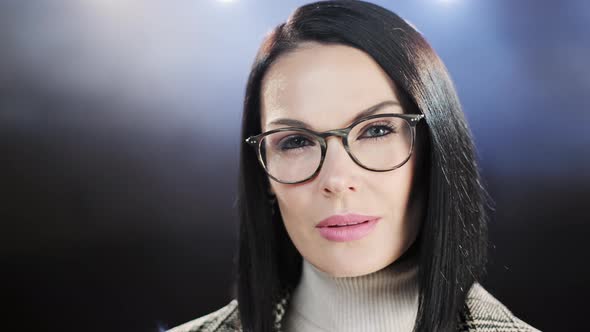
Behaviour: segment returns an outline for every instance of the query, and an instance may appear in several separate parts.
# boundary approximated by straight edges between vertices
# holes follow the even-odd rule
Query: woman
[[[237,297],[223,308],[171,330],[176,331],[476,331],[536,331],[515,316],[480,285],[486,261],[486,210],[489,198],[481,184],[472,139],[453,86],[444,65],[419,32],[395,14],[379,6],[361,1],[326,1],[303,5],[266,37],[254,61],[246,91],[243,118],[239,194],[240,236],[237,278]]]

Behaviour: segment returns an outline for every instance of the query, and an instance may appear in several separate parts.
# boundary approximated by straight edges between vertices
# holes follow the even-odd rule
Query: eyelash
[[[377,140],[383,139],[383,137],[387,136],[392,133],[396,132],[395,126],[385,123],[372,123],[366,127],[362,132],[364,134],[369,130],[373,128],[387,128],[388,132],[385,134],[377,136],[373,136],[364,138],[362,138],[364,136],[358,136],[364,140],[368,139]],[[308,141],[304,136],[291,136],[282,139],[279,145],[281,151],[289,150],[293,150],[300,149],[310,145],[299,146],[292,148],[284,148],[284,144],[285,145],[293,140],[298,138],[302,138],[302,137]]]

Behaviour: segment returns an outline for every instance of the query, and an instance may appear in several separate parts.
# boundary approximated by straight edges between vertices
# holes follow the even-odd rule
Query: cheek
[[[281,185],[277,185],[274,189],[277,195],[279,207],[284,220],[287,223],[292,223],[299,222],[295,219],[302,218],[304,214],[309,214],[308,212],[312,212],[314,207],[311,193],[301,186],[295,185],[289,185],[292,187],[284,187]]]
[[[387,204],[395,206],[398,209],[406,206],[413,186],[413,178],[414,174],[413,169],[414,164],[412,158],[403,166],[390,172],[377,173],[381,175],[376,178],[376,186],[378,187],[377,191],[380,192],[383,199],[383,204]]]
[[[298,190],[292,190],[296,188],[289,188],[289,190],[277,192],[277,197],[281,196],[278,201],[280,214],[288,235],[299,252],[306,249],[313,241],[314,222],[313,218],[319,214],[314,212],[314,205],[311,199],[312,195],[307,192],[303,193]]]

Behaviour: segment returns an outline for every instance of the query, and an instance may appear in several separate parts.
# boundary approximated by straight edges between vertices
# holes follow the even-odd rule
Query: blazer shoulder
[[[535,332],[541,331],[526,323],[517,317],[502,303],[491,294],[480,284],[475,282],[469,291],[466,298],[466,304],[468,309],[467,318],[468,331],[502,331]]]
[[[239,320],[238,307],[238,303],[236,299],[232,299],[230,302],[221,308],[215,311],[168,330],[168,332],[228,332],[241,331],[241,326]]]

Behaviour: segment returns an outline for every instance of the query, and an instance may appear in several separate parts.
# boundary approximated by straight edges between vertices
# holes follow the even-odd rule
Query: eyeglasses
[[[254,147],[259,161],[267,175],[278,182],[286,184],[295,184],[307,181],[319,173],[324,161],[327,149],[326,139],[331,136],[340,136],[345,149],[354,162],[365,169],[377,172],[391,171],[402,166],[410,159],[414,147],[416,125],[425,116],[421,114],[404,114],[392,113],[371,115],[358,120],[345,128],[321,132],[299,127],[290,127],[275,129],[253,136],[249,137],[244,141]]]

